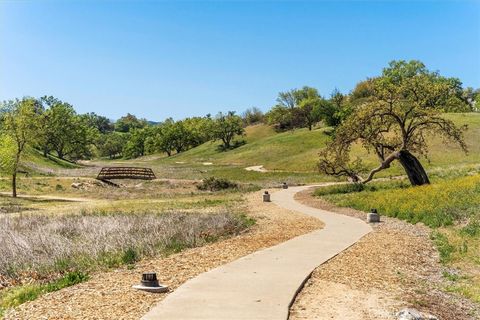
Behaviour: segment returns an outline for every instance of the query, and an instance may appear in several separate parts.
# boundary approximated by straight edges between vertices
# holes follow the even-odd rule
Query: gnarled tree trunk
[[[17,189],[16,184],[17,174],[16,169],[15,171],[12,175],[12,197],[16,198],[17,196]]]
[[[401,150],[399,153],[399,157],[398,159],[406,172],[409,179],[412,185],[417,186],[431,183],[430,182],[428,176],[419,160],[412,154],[406,150]]]

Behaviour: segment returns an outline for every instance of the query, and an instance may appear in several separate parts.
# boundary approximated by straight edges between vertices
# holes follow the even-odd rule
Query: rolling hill
[[[277,133],[270,127],[263,124],[247,127],[245,139],[247,143],[235,149],[225,152],[217,151],[218,142],[209,142],[183,153],[170,157],[154,160],[166,164],[184,163],[193,165],[210,162],[216,165],[250,166],[257,165],[263,165],[266,169],[276,171],[301,172],[310,172],[315,170],[319,150],[323,148],[330,137],[330,128],[320,128],[310,131],[303,129],[281,133]],[[453,166],[466,166],[480,163],[480,113],[467,113],[465,114],[446,114],[445,116],[459,125],[468,125],[468,129],[465,135],[466,141],[470,151],[466,156],[460,148],[450,143],[444,142],[441,137],[432,136],[428,138],[431,152],[428,159],[420,159],[428,170]],[[354,146],[353,155],[357,155],[363,158],[365,162],[372,165],[376,165],[376,160],[373,155],[368,154],[359,146]],[[396,174],[401,173],[401,168],[392,168],[388,174]]]

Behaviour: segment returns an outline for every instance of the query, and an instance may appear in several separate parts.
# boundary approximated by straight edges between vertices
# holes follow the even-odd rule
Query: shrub
[[[221,178],[210,177],[205,179],[204,179],[201,184],[197,185],[197,189],[201,190],[218,191],[228,189],[234,189],[238,188],[238,184],[227,179]]]

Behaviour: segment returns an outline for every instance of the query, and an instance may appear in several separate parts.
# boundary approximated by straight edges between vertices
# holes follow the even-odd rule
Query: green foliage
[[[329,102],[323,99],[315,88],[305,86],[300,89],[295,89],[285,92],[280,92],[277,99],[277,104],[265,116],[269,124],[274,126],[277,131],[281,131],[306,127],[310,130],[312,129],[313,125],[323,119],[329,112],[330,105]]]
[[[123,253],[122,258],[122,262],[125,264],[132,264],[139,260],[139,255],[135,249],[133,248],[129,248]]]
[[[222,141],[224,150],[228,150],[233,146],[232,143],[235,136],[244,135],[245,131],[243,127],[242,117],[235,115],[235,112],[229,111],[226,115],[221,112],[215,117],[214,123],[212,127],[212,135],[213,139]]]
[[[462,228],[461,228],[460,232],[462,235],[466,235],[471,237],[475,237],[480,236],[480,221],[478,220],[471,220],[467,225]]]
[[[112,159],[123,156],[123,150],[128,140],[128,134],[117,132],[113,132],[104,134],[99,137],[98,149],[100,156],[108,157]]]
[[[0,170],[5,173],[12,175],[14,172],[16,164],[15,161],[15,157],[17,153],[17,146],[14,139],[10,135],[4,134],[0,134]]]
[[[405,181],[401,180],[394,180],[392,181],[381,182],[377,182],[370,184],[352,183],[340,184],[336,184],[329,186],[317,188],[314,192],[314,196],[322,196],[340,194],[346,194],[365,191],[374,192],[374,191],[383,190],[399,189],[408,188],[409,186]]]
[[[89,278],[87,274],[76,271],[71,271],[56,280],[45,284],[33,284],[25,285],[11,289],[7,289],[3,292],[0,293],[0,315],[6,310],[17,306],[28,301],[33,301],[43,294],[56,291],[85,281]]]
[[[81,116],[77,114],[72,105],[51,96],[46,96],[41,98],[38,102],[42,104],[43,111],[39,116],[40,126],[37,137],[37,143],[40,149],[43,150],[45,156],[54,150],[60,159],[65,159],[76,160],[91,157],[91,151],[90,147],[98,134],[97,128],[89,126],[89,122],[93,119],[93,115],[87,116]]]
[[[124,147],[122,152],[124,157],[127,159],[136,158],[145,155],[145,142],[148,136],[148,128],[144,128],[142,129],[133,129],[129,132],[128,136],[129,136],[128,140]]]
[[[17,194],[16,186],[17,174],[21,161],[22,156],[28,145],[32,143],[36,137],[39,126],[38,117],[39,106],[36,100],[31,98],[25,98],[21,100],[14,100],[3,102],[1,106],[1,112],[2,134],[1,142],[5,150],[0,151],[1,163],[2,169],[8,171],[12,178],[12,194],[15,198]],[[6,158],[11,156],[11,160]]]
[[[314,193],[315,196],[321,196],[335,194],[343,194],[357,192],[363,191],[365,189],[365,185],[364,184],[356,183],[350,183],[348,184],[334,185],[326,187],[317,188]]]
[[[227,179],[221,178],[210,177],[210,178],[203,179],[201,184],[197,185],[198,190],[221,191],[219,190],[233,189],[238,188],[238,184]]]
[[[135,129],[141,129],[147,126],[148,122],[144,119],[139,119],[134,115],[127,113],[127,115],[122,117],[116,121],[114,125],[115,131],[121,132],[125,133]]]
[[[421,164],[413,154],[427,155],[429,150],[425,137],[434,134],[442,137],[446,141],[454,142],[466,151],[467,147],[464,138],[464,128],[458,127],[451,121],[444,118],[441,114],[463,103],[458,95],[461,90],[461,84],[458,79],[441,77],[437,72],[431,72],[421,62],[413,60],[408,62],[402,61],[392,61],[383,71],[381,76],[361,82],[361,89],[357,88],[352,96],[357,96],[353,111],[336,130],[334,139],[320,154],[319,168],[322,173],[337,176],[348,176],[357,181],[368,182],[380,171],[390,168],[395,159],[401,162],[412,184],[419,185],[429,183],[428,178]],[[367,171],[360,158],[350,159],[350,150],[355,143],[359,143],[369,152],[376,155],[380,162],[377,167],[371,169],[367,177],[361,178],[362,171]]]
[[[244,123],[245,127],[246,126],[257,124],[263,122],[264,118],[264,114],[263,113],[260,109],[256,107],[252,107],[243,112],[242,116]]]
[[[434,242],[440,255],[440,260],[442,263],[446,263],[450,261],[452,253],[454,252],[454,246],[450,244],[448,239],[443,233],[436,231],[431,233],[431,238]]]
[[[94,112],[90,112],[90,113],[83,114],[80,116],[85,124],[90,128],[96,129],[99,133],[103,134],[111,133],[114,129],[114,125],[107,117],[98,115]]]

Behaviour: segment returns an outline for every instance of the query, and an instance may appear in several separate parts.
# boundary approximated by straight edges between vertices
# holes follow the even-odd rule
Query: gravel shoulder
[[[136,264],[133,269],[124,268],[109,272],[93,274],[89,281],[45,295],[34,301],[26,303],[6,315],[4,319],[138,319],[153,306],[164,298],[169,293],[151,294],[134,290],[130,287],[138,282],[142,272],[157,272],[160,282],[169,286],[170,290],[174,290],[183,283],[199,274],[261,249],[275,245],[300,235],[305,234],[322,227],[322,222],[312,217],[280,208],[272,203],[262,203],[261,191],[246,195],[245,211],[257,221],[256,225],[240,235],[205,246],[186,250],[168,257],[161,257],[146,259]]]
[[[394,313],[405,307],[412,307],[446,320],[455,319],[480,319],[478,306],[465,299],[443,291],[447,284],[442,275],[444,270],[439,261],[438,253],[429,237],[430,229],[420,224],[414,225],[392,218],[382,217],[382,222],[373,226],[374,231],[367,235],[354,245],[326,263],[318,267],[292,305],[290,319],[343,319],[374,320],[395,319]],[[296,200],[306,205],[364,219],[367,214],[348,208],[339,208],[311,195],[312,189],[296,194]]]

